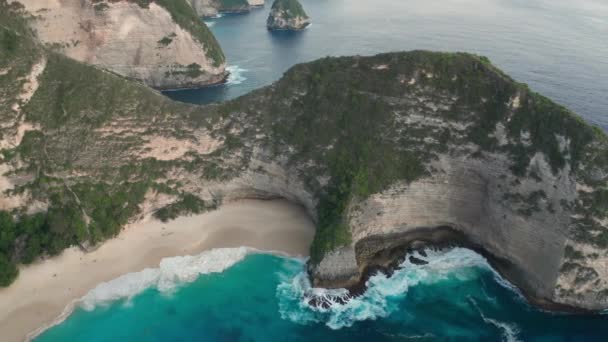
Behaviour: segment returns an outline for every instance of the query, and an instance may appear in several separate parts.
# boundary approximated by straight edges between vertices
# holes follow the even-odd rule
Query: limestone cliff
[[[264,6],[265,0],[187,0],[199,16],[204,17],[214,17],[221,13],[241,13],[250,11],[252,8]]]
[[[55,1],[51,0],[20,0],[36,19],[31,22],[41,40],[58,51],[73,59],[102,67],[127,77],[138,80],[154,88],[163,89],[195,87],[222,82],[226,76],[224,56],[217,42],[206,26],[197,17],[192,9],[182,0],[171,1],[163,0],[136,1],[76,0]]]
[[[267,20],[267,26],[269,30],[301,30],[307,27],[311,21],[298,0],[275,0],[273,4]]]
[[[125,223],[151,213],[162,219],[212,209],[227,201],[245,197],[283,197],[304,205],[319,227],[311,250],[310,275],[317,286],[337,287],[358,285],[371,267],[390,265],[408,249],[428,245],[463,245],[478,250],[492,260],[496,268],[537,303],[597,310],[608,308],[608,140],[602,131],[585,123],[574,114],[507,77],[482,57],[466,54],[435,53],[419,51],[364,57],[328,58],[293,67],[276,83],[229,102],[201,107],[175,103],[141,85],[43,49],[32,40],[21,19],[1,13],[0,44],[0,157],[0,214],[12,216],[19,223],[0,237],[0,266],[31,262],[41,255],[54,255],[73,243],[85,248],[115,235]],[[15,269],[0,269],[0,279],[12,279]]]

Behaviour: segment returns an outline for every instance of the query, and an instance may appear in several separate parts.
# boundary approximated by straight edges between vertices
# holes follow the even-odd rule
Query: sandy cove
[[[165,223],[149,218],[127,227],[117,237],[106,242],[93,252],[85,253],[76,248],[65,250],[61,255],[20,268],[20,276],[11,286],[0,290],[0,339],[5,342],[24,340],[29,333],[49,324],[58,318],[67,306],[71,305],[100,283],[114,279],[121,275],[142,270],[149,267],[158,267],[161,260],[166,257],[197,254],[213,248],[246,246],[264,250],[281,252],[296,256],[306,256],[314,234],[314,224],[302,208],[282,200],[269,201],[244,200],[224,205],[215,211],[200,215],[184,217]]]

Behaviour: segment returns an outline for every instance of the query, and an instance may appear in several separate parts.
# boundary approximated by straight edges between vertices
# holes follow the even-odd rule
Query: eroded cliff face
[[[394,65],[379,63],[371,68],[404,84],[396,97],[382,92],[371,95],[392,105],[392,130],[416,144],[414,150],[432,150],[430,154],[421,151],[425,172],[414,180],[393,182],[382,191],[366,196],[352,196],[342,216],[352,239],[330,249],[320,260],[309,265],[309,271],[315,286],[358,288],[365,279],[366,272],[381,267],[395,267],[395,259],[404,257],[406,251],[427,246],[465,246],[483,253],[503,275],[521,289],[534,303],[555,309],[580,308],[600,311],[608,307],[608,262],[606,214],[606,139],[603,134],[583,126],[576,119],[561,122],[568,111],[550,103],[490,67],[485,86],[495,90],[502,103],[491,103],[490,99],[479,93],[482,107],[472,104],[462,107],[462,94],[429,85],[428,80],[457,82],[462,76],[443,69],[444,76],[423,66],[408,75],[390,72]],[[552,126],[547,133],[539,125]],[[485,114],[493,118],[483,123]],[[575,125],[565,130],[563,125]]]
[[[368,269],[393,263],[408,249],[429,245],[463,245],[478,250],[491,259],[496,268],[538,304],[562,304],[592,310],[607,309],[608,218],[608,139],[599,129],[591,127],[570,112],[512,80],[481,57],[465,54],[446,54],[417,51],[365,57],[328,58],[293,67],[277,83],[223,104],[200,107],[174,103],[141,85],[41,49],[27,39],[11,52],[0,54],[0,86],[3,118],[0,161],[0,187],[11,206],[2,205],[21,221],[38,211],[50,228],[52,245],[41,251],[46,254],[71,244],[92,245],[112,236],[127,222],[164,211],[165,218],[213,208],[238,198],[286,198],[303,205],[317,222],[318,230],[311,251],[310,274],[316,286],[337,287],[360,285]],[[35,240],[28,233],[17,236],[11,250],[13,260],[21,260]],[[16,37],[27,38],[26,30]]]
[[[205,38],[198,37],[178,22],[167,9],[152,0],[144,6],[135,2],[128,1],[32,0],[22,0],[21,2],[36,19],[31,22],[40,40],[69,57],[79,61],[99,66],[130,78],[138,80],[149,86],[159,89],[165,89],[195,87],[222,82],[226,76],[224,57],[216,41],[202,22],[192,23],[196,30],[206,33]]]

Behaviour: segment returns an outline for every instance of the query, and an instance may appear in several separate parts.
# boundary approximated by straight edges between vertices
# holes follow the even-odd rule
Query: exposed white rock
[[[193,87],[222,82],[225,77],[225,63],[216,63],[207,52],[208,47],[199,42],[192,34],[177,24],[166,9],[153,2],[145,9],[135,3],[123,1],[115,2],[103,2],[103,7],[90,1],[70,0],[59,1],[49,0],[21,0],[27,10],[37,17],[33,24],[41,41],[54,47],[67,56],[82,62],[93,64],[110,70],[127,77],[139,80],[148,85],[159,89]],[[192,73],[188,66],[201,71]]]
[[[297,0],[275,0],[267,20],[267,28],[270,30],[301,30],[310,25],[311,21],[302,8],[302,7]],[[294,8],[298,8],[298,12],[292,12]]]

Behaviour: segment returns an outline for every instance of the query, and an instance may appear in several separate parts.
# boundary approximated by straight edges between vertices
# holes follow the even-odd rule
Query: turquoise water
[[[452,340],[527,341],[605,341],[608,334],[608,317],[604,315],[582,316],[544,313],[527,305],[520,295],[494,273],[482,257],[469,250],[456,249],[448,251],[430,251],[427,260],[430,264],[419,266],[407,263],[390,278],[380,275],[370,278],[368,292],[346,304],[334,304],[326,309],[310,307],[305,299],[310,295],[327,296],[327,291],[310,288],[304,276],[304,261],[265,254],[249,254],[223,272],[204,274],[169,286],[163,281],[130,297],[86,305],[87,309],[80,307],[63,323],[47,331],[35,340],[40,342],[55,341],[410,341]],[[200,259],[213,260],[207,255]],[[126,293],[116,288],[116,293]]]

